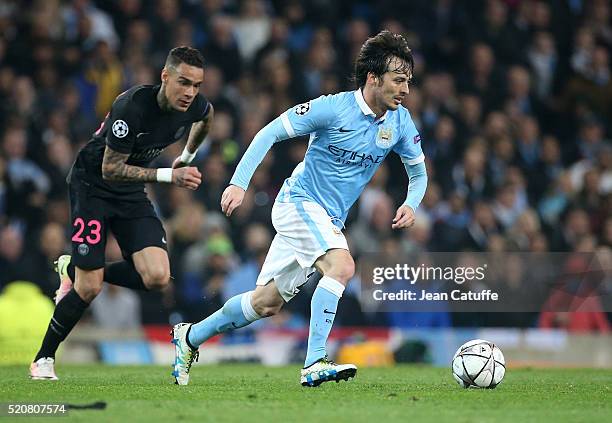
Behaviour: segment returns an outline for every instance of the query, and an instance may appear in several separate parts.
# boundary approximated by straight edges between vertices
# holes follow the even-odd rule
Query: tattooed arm
[[[208,134],[212,125],[213,120],[214,116],[214,110],[212,104],[210,104],[208,112],[203,120],[193,123],[186,146],[187,150],[191,153],[195,153]]]
[[[115,181],[149,182],[155,182],[157,179],[156,174],[158,169],[147,168],[129,165],[126,162],[130,155],[117,152],[107,146],[104,153],[102,167],[102,175],[104,180]]]
[[[188,165],[195,156],[197,150],[208,134],[212,125],[214,114],[214,110],[212,104],[209,104],[209,108],[205,117],[200,121],[193,123],[191,129],[185,148],[185,150],[181,156],[174,160],[173,164],[173,168],[179,168]]]
[[[130,154],[123,154],[115,151],[107,146],[104,153],[102,168],[102,175],[104,180],[114,181],[149,182],[168,182],[178,186],[193,190],[197,189],[201,182],[201,173],[194,167],[185,167],[178,169],[165,169],[172,173],[168,180],[162,180],[158,179],[158,170],[164,170],[162,169],[147,168],[129,165],[126,162]]]

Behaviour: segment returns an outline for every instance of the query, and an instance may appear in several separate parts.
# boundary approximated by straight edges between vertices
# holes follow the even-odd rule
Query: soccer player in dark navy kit
[[[208,133],[213,119],[213,106],[198,92],[204,79],[203,58],[197,50],[189,47],[177,47],[170,51],[161,74],[161,86],[142,85],[131,88],[117,97],[104,121],[88,143],[79,153],[68,178],[72,225],[72,254],[58,258],[57,267],[61,282],[56,297],[56,308],[39,351],[30,367],[30,378],[35,379],[57,380],[54,369],[55,352],[101,289],[103,281],[133,289],[148,290],[161,290],[169,285],[170,271],[165,231],[146,194],[144,183],[169,183],[192,190],[197,189],[201,182],[201,175],[197,168],[189,166],[198,148]],[[183,138],[189,133],[184,152],[174,162],[172,168],[148,168],[149,164],[168,146]],[[105,257],[106,235],[109,230],[115,235],[123,254],[125,261],[106,264]]]

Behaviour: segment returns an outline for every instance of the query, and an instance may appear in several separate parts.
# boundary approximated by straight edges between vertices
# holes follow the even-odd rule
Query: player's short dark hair
[[[201,53],[197,49],[187,46],[179,46],[181,47],[176,47],[171,50],[168,55],[165,63],[165,67],[169,67],[176,68],[182,63],[200,68],[204,68],[204,59]]]
[[[367,80],[367,76],[370,72],[377,76],[382,78],[383,74],[390,70],[408,74],[412,77],[414,66],[414,61],[412,53],[405,39],[402,35],[393,33],[387,30],[383,30],[375,36],[368,38],[361,48],[355,63],[355,71],[353,79],[357,86],[361,88],[365,86]],[[404,64],[396,69],[389,69],[389,65],[394,56],[399,58]]]

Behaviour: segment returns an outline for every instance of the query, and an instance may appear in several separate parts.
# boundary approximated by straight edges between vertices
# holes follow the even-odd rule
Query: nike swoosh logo
[[[334,312],[332,312],[326,309],[325,308],[323,312],[327,314],[337,314]]]
[[[341,132],[352,132],[356,130],[354,129],[346,129],[342,127],[338,130]]]
[[[137,138],[141,138],[140,137],[148,134],[150,133],[142,132],[144,133],[139,133],[137,134]]]

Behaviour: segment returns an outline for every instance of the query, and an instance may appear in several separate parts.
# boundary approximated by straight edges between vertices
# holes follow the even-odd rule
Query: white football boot
[[[175,383],[179,385],[187,385],[189,381],[189,373],[193,362],[198,360],[199,354],[198,349],[194,350],[187,344],[186,337],[188,330],[192,325],[191,323],[179,323],[173,327],[171,332],[172,338],[172,342],[175,346],[175,359],[173,367],[174,367],[172,374],[175,378]]]
[[[354,377],[357,371],[357,367],[352,364],[338,364],[330,360],[326,356],[306,368],[301,369],[301,385],[307,387],[315,387],[325,382],[336,381],[337,383],[341,380],[347,380]]]
[[[31,363],[30,368],[30,378],[33,380],[58,380],[54,370],[54,359],[49,357],[43,357],[35,362]]]
[[[59,287],[56,291],[54,299],[56,306],[64,296],[72,289],[73,283],[68,274],[67,268],[71,261],[71,255],[61,255],[54,263],[54,269],[58,274],[60,281]]]

